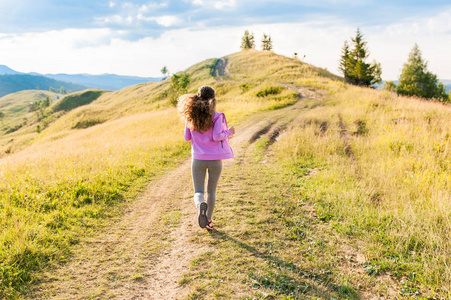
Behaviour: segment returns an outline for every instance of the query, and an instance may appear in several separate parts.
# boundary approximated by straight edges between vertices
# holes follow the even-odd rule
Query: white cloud
[[[0,49],[3,64],[22,72],[59,73],[113,73],[125,75],[150,76],[160,76],[160,70],[164,64],[172,72],[180,71],[207,58],[219,57],[239,51],[241,38],[246,28],[254,33],[258,50],[263,33],[269,34],[272,38],[275,52],[291,57],[295,51],[301,59],[305,54],[305,61],[316,66],[326,68],[337,75],[338,62],[343,43],[355,35],[355,25],[340,24],[336,19],[317,22],[270,24],[261,24],[246,26],[232,26],[217,28],[167,30],[158,38],[145,37],[139,40],[130,41],[123,39],[130,32],[107,29],[73,29],[16,35],[0,34]],[[371,54],[369,61],[375,59],[382,64],[384,80],[397,79],[403,64],[414,44],[418,43],[425,59],[429,62],[429,69],[443,79],[451,79],[451,44],[449,15],[451,10],[430,18],[401,22],[383,27],[370,27],[361,29],[367,41]],[[156,22],[163,26],[171,26],[183,21],[174,16],[147,17],[140,14],[141,21]],[[114,22],[129,22],[125,17],[116,16]]]
[[[181,23],[181,19],[175,16],[166,15],[157,17],[153,16],[146,16],[160,8],[168,6],[168,2],[164,2],[158,3],[152,2],[139,6],[134,4],[130,2],[126,2],[122,4],[122,11],[117,14],[105,17],[101,17],[95,18],[96,22],[104,26],[107,26],[112,24],[117,25],[131,25],[138,21],[150,21],[155,22],[159,25],[164,27],[168,27],[179,24]]]
[[[401,72],[403,65],[407,60],[409,54],[415,44],[419,45],[424,60],[428,61],[428,69],[442,79],[447,79],[451,78],[451,45],[451,9],[432,16],[426,17],[421,19],[407,20],[389,25],[384,28],[379,27],[375,28],[369,28],[366,36],[368,41],[368,45],[373,57],[381,63],[383,72],[382,75],[383,79],[397,79]]]
[[[119,25],[129,25],[133,23],[134,19],[131,15],[126,16],[118,15],[111,15],[113,16],[96,18],[97,23],[104,25],[114,24]]]
[[[182,20],[179,18],[175,16],[166,15],[166,16],[155,17],[143,18],[146,20],[150,21],[154,21],[161,26],[166,27],[170,27],[182,23]]]
[[[389,25],[385,30],[385,33],[391,36],[398,37],[408,36],[413,35],[425,35],[423,36],[438,34],[445,34],[451,32],[451,9],[443,12],[435,16],[421,19],[410,20],[406,20],[402,22]]]
[[[158,3],[154,2],[149,2],[151,3],[145,4],[139,7],[138,12],[141,13],[147,13],[147,12],[155,10],[161,8],[169,6],[167,2],[162,2]]]
[[[214,8],[219,10],[228,9],[236,7],[236,0],[191,0],[193,5],[202,6],[205,8]]]
[[[446,33],[451,31],[451,9],[448,10],[441,13],[437,16],[429,19],[427,22],[427,27],[430,33]]]
[[[10,54],[2,57],[15,70],[26,72],[57,73],[61,72],[70,73],[86,73],[99,74],[104,72],[128,75],[151,76],[159,76],[162,65],[167,65],[171,72],[180,71],[202,60],[213,57],[219,57],[239,51],[241,37],[245,29],[249,29],[255,33],[258,49],[263,32],[272,35],[276,52],[290,56],[295,52],[306,55],[309,62],[321,61],[320,66],[326,67],[328,62],[333,63],[336,59],[331,53],[330,48],[326,47],[325,38],[316,38],[325,35],[326,31],[322,30],[316,30],[309,25],[299,24],[277,24],[246,27],[228,27],[196,31],[187,29],[171,30],[167,31],[158,38],[145,38],[135,41],[128,41],[120,39],[118,33],[108,29],[86,30],[76,29],[33,34],[28,34],[11,37],[5,37],[0,40],[0,52]],[[293,35],[288,32],[304,32],[308,35]],[[210,41],[207,43],[198,43],[206,40]]]
[[[217,1],[214,3],[214,7],[217,9],[225,9],[232,8],[236,6],[236,1],[234,0],[229,0],[225,1]]]

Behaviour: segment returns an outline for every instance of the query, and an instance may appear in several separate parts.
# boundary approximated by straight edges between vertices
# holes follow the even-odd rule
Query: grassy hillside
[[[29,140],[33,138],[36,127],[35,123],[38,118],[38,116],[36,112],[29,111],[29,106],[31,102],[45,101],[48,97],[50,103],[55,103],[61,95],[46,91],[30,90],[26,90],[4,96],[0,98],[0,112],[2,112],[4,116],[0,121],[0,157],[14,150],[13,144],[23,144],[27,145]]]
[[[29,106],[30,102],[35,102],[49,98],[51,102],[55,102],[60,95],[52,92],[37,90],[26,90],[4,96],[0,98],[0,111],[4,113],[5,117],[2,120],[2,126],[7,126],[17,120],[28,116],[29,110]]]
[[[270,166],[277,168],[282,188],[291,194],[267,211],[283,218],[287,231],[296,234],[302,231],[301,206],[310,203],[317,215],[317,221],[325,224],[344,240],[358,240],[367,258],[364,268],[372,276],[391,276],[399,281],[404,295],[448,295],[451,288],[451,273],[449,269],[451,245],[447,236],[451,229],[449,199],[451,187],[449,140],[449,106],[415,99],[404,98],[385,92],[349,86],[330,73],[297,60],[262,51],[244,51],[226,56],[228,73],[214,77],[217,59],[209,59],[186,69],[193,79],[187,90],[194,93],[201,84],[211,85],[217,90],[218,110],[226,112],[230,123],[238,124],[258,112],[276,110],[302,100],[296,91],[300,88],[315,90],[324,98],[306,102],[279,142],[270,147],[269,138],[258,141],[260,149],[269,149],[273,159]],[[140,84],[115,92],[106,92],[90,103],[73,109],[51,122],[41,132],[24,133],[32,136],[27,147],[0,159],[0,228],[5,229],[0,232],[0,296],[13,296],[26,291],[27,285],[38,279],[41,270],[70,259],[72,245],[79,242],[80,236],[92,235],[105,218],[120,214],[122,208],[150,180],[188,157],[189,147],[181,137],[183,126],[166,96],[170,80],[161,82]],[[310,247],[302,237],[289,240],[294,249],[309,251]],[[253,280],[265,284],[264,275],[254,274]],[[221,269],[227,262],[218,259],[216,268]],[[345,278],[352,284],[359,284],[359,278]],[[272,226],[268,215],[267,222],[262,221],[259,226]],[[204,289],[205,298],[215,292]],[[320,244],[311,244],[313,250]],[[279,291],[279,295],[290,296]],[[197,280],[211,280],[206,277]]]
[[[348,238],[361,241],[366,259],[365,271],[376,276],[390,275],[399,280],[400,293],[406,297],[416,297],[420,295],[432,297],[450,297],[451,273],[449,269],[451,244],[447,236],[450,231],[451,157],[449,145],[450,120],[451,106],[417,99],[398,97],[394,94],[347,86],[337,86],[337,89],[330,89],[324,104],[303,114],[277,146],[278,155],[293,175],[288,179],[299,195],[299,204],[306,201],[314,203],[319,219],[333,227],[338,233]],[[305,168],[313,170],[309,177],[302,173]],[[353,281],[359,282],[358,276],[354,276]]]
[[[9,229],[1,233],[0,242],[2,288],[10,293],[23,288],[23,282],[33,281],[33,273],[47,265],[64,259],[69,253],[71,244],[77,242],[77,235],[83,234],[112,212],[116,206],[128,199],[129,192],[140,188],[149,177],[159,173],[187,155],[188,151],[186,143],[182,143],[181,131],[183,126],[178,120],[174,109],[163,96],[170,83],[168,79],[164,82],[143,84],[104,94],[90,104],[72,110],[52,123],[40,133],[33,133],[35,142],[24,150],[0,160],[0,179],[1,227]],[[193,80],[189,90],[195,92],[200,84],[211,84],[218,90],[219,110],[229,111],[231,122],[235,122],[254,112],[288,105],[297,99],[296,94],[281,86],[280,93],[263,97],[255,97],[256,93],[269,87],[280,85],[266,82],[261,87],[256,83],[243,88],[244,83],[238,80],[247,69],[236,73],[237,80],[230,83],[219,81],[209,75],[211,59],[189,69]],[[239,53],[231,57],[230,61],[258,55],[264,60],[273,57],[280,66],[293,60],[273,54],[255,53]],[[76,124],[94,120],[102,120],[103,124],[80,131],[76,128]],[[302,70],[304,64],[295,60],[296,67]],[[249,67],[257,69],[250,60]]]
[[[20,150],[27,146],[40,136],[40,131],[45,129],[51,123],[52,123],[67,112],[76,108],[90,103],[98,98],[104,92],[99,90],[88,90],[65,95],[66,96],[45,91],[40,91],[28,90],[10,94],[0,98],[0,110],[4,115],[1,125],[0,138],[0,157]],[[30,110],[30,104],[38,104],[48,100],[48,106],[44,106],[40,107],[36,110]],[[91,126],[100,122],[94,123],[81,123],[75,126],[83,128]]]

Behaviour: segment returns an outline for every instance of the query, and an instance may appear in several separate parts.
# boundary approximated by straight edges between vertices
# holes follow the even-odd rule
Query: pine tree
[[[243,37],[242,36],[241,48],[242,50],[249,49],[254,49],[255,47],[255,39],[253,33],[249,33],[249,32],[250,31],[246,30]]]
[[[345,78],[345,79],[350,77],[350,72],[349,74],[350,66],[350,54],[349,45],[347,41],[345,41],[342,50],[342,54],[341,58],[339,62],[339,69],[343,74]]]
[[[166,79],[167,77],[168,74],[169,76],[169,72],[166,66],[164,66],[161,70],[162,75],[163,73],[163,79]]]
[[[397,93],[401,95],[416,96],[426,98],[435,98],[441,101],[450,101],[449,97],[446,93],[446,88],[442,83],[438,81],[437,76],[427,70],[427,62],[423,60],[420,49],[417,44],[415,44],[409,55],[408,60],[404,65],[399,79],[399,83],[396,89]]]
[[[262,41],[262,50],[266,50],[269,51],[273,49],[272,40],[270,36],[263,33],[263,37],[261,43]]]
[[[370,86],[381,82],[381,76],[382,70],[379,62],[373,61],[372,65],[365,62],[369,55],[369,51],[367,47],[367,43],[359,29],[357,29],[356,36],[351,39],[352,50],[347,41],[344,44],[341,57],[339,64],[339,69],[344,75],[346,82],[356,85],[363,86]]]

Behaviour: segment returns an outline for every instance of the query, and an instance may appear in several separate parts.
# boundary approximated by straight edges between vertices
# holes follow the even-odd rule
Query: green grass
[[[29,103],[44,100],[48,97],[52,103],[53,102],[57,101],[58,94],[52,93],[54,92],[35,90],[26,90],[24,91],[18,92],[4,96],[0,98],[0,111],[4,113],[4,118],[0,122],[1,129],[0,136],[4,135],[7,128],[11,128],[23,123],[25,117],[27,119],[27,123],[32,122],[37,118],[36,113],[32,112],[28,112]]]
[[[270,86],[263,89],[258,92],[257,92],[256,96],[259,97],[266,97],[269,95],[277,95],[281,93],[283,89],[279,86]]]
[[[282,139],[270,148],[276,156],[271,161],[263,150],[268,144],[268,136],[261,138],[253,147],[254,165],[236,166],[219,190],[224,201],[218,208],[215,218],[220,229],[211,236],[199,235],[200,243],[212,244],[216,250],[193,261],[190,272],[180,281],[193,289],[188,299],[220,298],[220,294],[248,299],[270,298],[279,299],[314,299],[319,298],[360,299],[362,291],[407,299],[432,299],[449,298],[451,289],[450,252],[448,233],[451,229],[449,199],[451,192],[451,157],[449,143],[451,124],[449,120],[450,106],[418,99],[398,97],[391,93],[355,87],[314,75],[294,78],[293,84],[323,91],[323,100],[304,100],[304,109],[288,128]],[[274,83],[260,76],[260,69],[237,65],[232,61],[231,77],[241,83],[238,87],[227,81],[220,85],[239,98],[260,91],[268,97],[275,95],[265,85],[271,87]],[[354,251],[360,251],[365,261],[346,271],[347,254],[341,255],[341,247],[356,244]],[[291,272],[279,266],[281,261],[286,265],[302,266],[302,271]],[[383,278],[390,278],[394,294],[390,294]],[[275,72],[278,83],[286,75]],[[267,72],[269,67],[262,64],[261,73]],[[306,272],[307,281],[297,276]],[[267,166],[258,165],[259,161],[266,161]],[[265,250],[273,242],[275,249]],[[310,282],[311,278],[319,278],[320,282]],[[303,286],[309,286],[305,291],[298,289]],[[233,54],[240,58],[245,53]]]
[[[404,282],[403,294],[413,296],[418,292],[426,296],[437,295],[448,297],[451,286],[451,274],[448,268],[451,245],[445,233],[451,231],[449,199],[451,191],[450,154],[448,148],[450,124],[448,118],[450,107],[441,104],[406,98],[401,98],[389,93],[349,87],[327,98],[325,105],[309,111],[299,118],[293,129],[277,146],[279,157],[287,163],[294,172],[298,167],[295,161],[313,157],[320,166],[315,175],[306,180],[298,179],[299,195],[315,203],[319,218],[334,227],[337,232],[346,237],[356,238],[365,242],[365,256],[369,259],[365,269],[373,276],[389,274]]]
[[[215,299],[219,297],[249,299],[361,299],[364,292],[389,298],[396,297],[404,299],[434,299],[449,298],[451,285],[450,273],[447,267],[450,263],[449,253],[451,246],[447,237],[450,230],[449,199],[451,192],[450,152],[448,146],[450,124],[448,118],[450,106],[415,99],[398,97],[394,94],[347,86],[340,83],[327,82],[324,99],[306,101],[305,107],[288,125],[284,135],[272,146],[269,142],[269,132],[252,145],[245,156],[246,161],[233,166],[221,180],[215,217],[217,231],[210,234],[198,233],[199,243],[210,245],[215,250],[204,254],[193,261],[189,272],[184,275],[181,284],[189,285],[192,292],[186,299]],[[289,111],[284,118],[288,121],[293,112]]]
[[[218,98],[220,103],[226,103],[221,108],[228,110],[235,116],[232,121],[238,120],[249,115],[253,112],[281,108],[294,103],[297,99],[297,95],[292,91],[280,86],[279,82],[292,82],[311,79],[315,82],[324,80],[320,75],[327,76],[326,85],[332,79],[338,79],[336,76],[295,59],[288,58],[271,52],[251,51],[242,51],[225,57],[229,60],[228,67],[231,74],[229,80],[218,81],[212,75],[217,58],[208,59],[185,70],[191,77],[192,81],[188,88],[188,92],[197,93],[197,88],[201,85],[211,85],[216,89]],[[160,82],[151,82],[128,87],[116,92],[104,92],[99,97],[96,93],[101,92],[89,91],[68,95],[60,101],[55,103],[52,108],[56,111],[62,106],[62,111],[51,113],[38,124],[37,118],[30,113],[31,118],[22,111],[17,115],[18,119],[12,125],[16,126],[23,123],[23,116],[29,119],[26,126],[21,126],[19,130],[13,134],[8,134],[0,138],[0,155],[13,153],[22,150],[32,143],[64,134],[70,134],[71,130],[90,127],[108,121],[139,113],[164,109],[172,107],[167,96],[170,83],[170,78]],[[281,93],[271,94],[261,98],[255,96],[259,91],[272,86],[283,91]],[[24,104],[33,99],[24,97]],[[36,130],[37,124],[41,129],[40,134]],[[77,108],[81,104],[92,103]],[[5,126],[8,121],[5,117]],[[70,108],[69,112],[62,114]]]
[[[169,101],[162,96],[169,87],[169,79],[162,82],[135,85],[116,92],[90,91],[68,95],[50,108],[61,111],[50,114],[39,123],[32,123],[13,134],[3,136],[2,144],[4,158],[0,158],[0,273],[0,297],[14,297],[27,290],[28,286],[37,280],[41,271],[70,258],[72,247],[82,236],[92,235],[105,219],[120,213],[122,204],[133,198],[150,178],[167,170],[186,158],[190,145],[183,142],[181,134],[183,127]],[[252,89],[243,92],[241,81],[217,81],[211,75],[216,59],[210,59],[198,64],[187,70],[191,75],[193,80],[188,89],[195,92],[200,84],[210,84],[217,90],[218,110],[227,112],[231,125],[259,111],[270,110],[293,103],[298,96],[288,89],[281,88],[281,92],[261,98],[255,97],[255,92],[261,89],[257,83],[248,82]],[[177,224],[181,215],[174,214],[163,217],[162,222]],[[36,124],[41,126],[41,133],[36,132]],[[229,59],[232,64],[236,58],[232,55]],[[274,59],[282,58],[272,53]],[[265,85],[276,85],[268,81]]]
[[[342,278],[334,245],[336,239],[329,228],[322,228],[322,221],[307,214],[308,205],[305,198],[299,198],[296,187],[291,185],[293,178],[308,178],[310,169],[316,166],[315,160],[300,162],[294,173],[290,172],[271,158],[266,151],[267,138],[262,138],[248,152],[246,165],[236,164],[225,171],[225,175],[220,182],[217,207],[214,218],[216,230],[210,233],[199,232],[196,241],[215,248],[211,251],[203,254],[191,262],[190,270],[179,283],[190,286],[192,292],[185,299],[216,299],[221,298],[250,299],[360,299],[354,286]]]
[[[118,213],[120,205],[135,195],[137,190],[144,186],[149,178],[166,170],[185,158],[189,149],[176,132],[182,131],[182,126],[174,113],[160,112],[155,114],[147,114],[107,124],[103,127],[86,130],[78,136],[74,135],[35,147],[31,147],[9,159],[0,161],[0,226],[3,230],[0,235],[0,247],[1,293],[2,297],[13,296],[25,289],[24,283],[31,283],[36,279],[35,272],[60,261],[65,261],[70,254],[71,245],[78,242],[80,236],[90,234],[101,224],[103,219]],[[162,120],[172,119],[173,129],[165,127],[171,134],[162,129],[163,124]],[[153,132],[152,137],[142,138],[149,130]]]
[[[451,194],[449,106],[415,99],[398,97],[390,93],[349,86],[334,75],[297,60],[262,51],[243,51],[228,56],[230,77],[219,79],[211,76],[215,59],[206,60],[186,70],[193,80],[187,90],[195,93],[199,85],[208,84],[216,88],[219,111],[226,112],[229,124],[236,124],[261,112],[270,112],[301,100],[292,87],[315,89],[324,95],[320,98],[303,99],[297,110],[289,110],[280,122],[286,132],[275,144],[267,135],[248,148],[245,164],[236,163],[221,180],[218,199],[224,199],[214,215],[218,230],[212,233],[200,232],[196,239],[216,249],[192,261],[190,270],[179,282],[192,288],[188,299],[218,298],[265,299],[359,299],[362,289],[383,295],[386,291],[380,283],[384,276],[391,278],[400,297],[450,297],[451,283],[449,233],[451,229],[449,198]],[[17,297],[36,281],[43,270],[70,259],[73,246],[82,236],[93,235],[106,219],[121,212],[122,205],[133,198],[149,179],[168,170],[187,157],[190,148],[181,138],[183,126],[165,95],[170,80],[138,85],[115,92],[106,92],[90,103],[50,119],[41,133],[36,133],[34,124],[2,137],[0,167],[0,297]],[[179,225],[181,212],[175,211],[161,216],[159,222],[165,227]],[[365,259],[364,263],[350,264],[347,251],[361,252]],[[156,254],[164,245],[150,245],[149,251]],[[15,108],[18,118],[23,118],[23,108]],[[141,280],[142,273],[137,272],[133,280]]]
[[[85,91],[71,94],[64,97],[54,105],[52,108],[54,112],[63,111],[69,111],[80,106],[89,104],[95,100],[102,95],[103,91],[99,90],[87,90]]]

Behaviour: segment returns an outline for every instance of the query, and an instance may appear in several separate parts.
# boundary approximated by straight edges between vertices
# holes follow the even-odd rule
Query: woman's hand
[[[231,126],[229,129],[232,133],[233,134],[235,134],[235,126]]]

